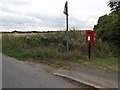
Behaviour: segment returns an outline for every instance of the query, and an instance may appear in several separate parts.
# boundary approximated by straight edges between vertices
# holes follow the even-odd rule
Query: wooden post
[[[68,2],[66,1],[64,9],[64,12],[63,12],[66,16],[66,49],[68,53],[69,50],[69,42],[68,29]]]
[[[67,49],[67,53],[69,50],[69,42],[68,29],[68,14],[66,14],[66,31],[67,43],[67,47],[66,45]],[[68,7],[67,10],[68,12]]]

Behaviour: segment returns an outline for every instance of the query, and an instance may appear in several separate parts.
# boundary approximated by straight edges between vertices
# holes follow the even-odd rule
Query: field
[[[61,31],[57,32],[39,33],[33,34],[2,34],[2,52],[7,55],[18,59],[20,60],[24,60],[41,63],[47,64],[57,68],[66,68],[72,65],[78,65],[82,67],[91,67],[99,69],[108,71],[117,72],[118,70],[118,58],[116,52],[112,49],[110,45],[101,41],[102,40],[96,40],[96,38],[93,44],[92,42],[91,53],[91,58],[89,61],[88,56],[88,43],[85,42],[85,31],[77,31],[73,30],[75,31],[69,31],[68,36],[69,34],[69,52],[66,51],[66,33]]]

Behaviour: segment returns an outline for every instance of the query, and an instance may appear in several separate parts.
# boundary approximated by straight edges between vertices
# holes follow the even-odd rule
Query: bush
[[[37,60],[49,60],[53,59],[58,60],[56,59],[66,60],[64,59],[71,60],[80,59],[82,57],[87,57],[88,55],[88,43],[85,43],[85,32],[83,31],[70,31],[69,34],[69,53],[66,52],[66,47],[65,32],[52,32],[41,35],[33,35],[19,36],[9,35],[3,34],[2,37],[3,51],[7,50],[12,51],[10,50],[18,51],[21,53],[19,54],[21,58],[31,58]],[[102,40],[95,40],[93,44],[92,45],[92,56],[114,57],[114,51],[112,51],[109,44],[102,42]]]

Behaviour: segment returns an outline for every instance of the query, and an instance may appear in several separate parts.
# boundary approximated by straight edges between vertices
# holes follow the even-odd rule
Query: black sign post
[[[68,38],[68,2],[66,1],[64,9],[64,12],[63,12],[66,16],[66,34],[67,46],[66,44],[67,53],[69,51],[69,47]]]
[[[91,43],[89,43],[88,48],[88,57],[90,60],[91,50]]]

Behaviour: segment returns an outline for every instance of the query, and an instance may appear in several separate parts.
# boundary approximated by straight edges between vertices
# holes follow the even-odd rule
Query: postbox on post
[[[93,43],[94,41],[94,31],[90,30],[87,30],[86,33],[86,43]]]
[[[87,30],[86,33],[86,43],[89,43],[88,50],[88,57],[90,60],[91,47],[91,43],[95,42],[94,41],[94,31],[90,30]]]

